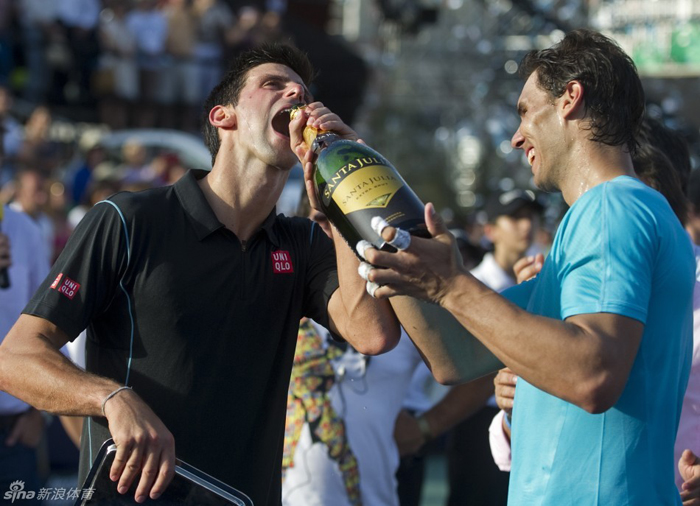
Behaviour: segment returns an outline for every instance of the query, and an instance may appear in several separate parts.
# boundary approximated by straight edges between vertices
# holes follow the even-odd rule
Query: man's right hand
[[[517,376],[509,368],[502,368],[498,373],[494,379],[495,393],[495,399],[498,407],[504,411],[510,416],[512,413],[515,390],[515,386],[517,381]]]
[[[118,493],[125,494],[140,473],[140,478],[135,494],[135,502],[142,503],[149,497],[155,500],[162,494],[174,476],[175,462],[175,444],[173,436],[157,416],[133,390],[123,390],[106,402],[105,410],[110,432],[117,448],[116,456],[110,471],[110,479],[118,482]]]
[[[518,284],[533,278],[541,271],[544,262],[544,258],[543,254],[539,253],[532,256],[523,257],[514,264],[513,270]]]

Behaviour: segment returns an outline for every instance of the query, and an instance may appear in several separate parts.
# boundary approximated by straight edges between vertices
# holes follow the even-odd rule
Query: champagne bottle
[[[303,131],[304,142],[316,153],[314,184],[324,213],[354,251],[357,243],[364,239],[379,249],[395,252],[395,248],[384,241],[371,227],[371,219],[375,216],[380,216],[392,226],[406,230],[413,235],[430,238],[424,219],[424,205],[402,178],[392,164],[376,151],[363,144],[342,138],[334,132],[319,130],[307,125]],[[296,108],[291,115],[292,120],[297,115],[300,109]]]

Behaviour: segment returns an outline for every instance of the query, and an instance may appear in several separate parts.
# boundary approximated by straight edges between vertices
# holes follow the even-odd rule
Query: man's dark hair
[[[651,145],[661,150],[671,163],[672,168],[676,170],[678,175],[682,191],[686,192],[692,167],[689,148],[688,144],[684,136],[679,132],[668,127],[660,121],[645,115],[639,134],[639,141],[640,149],[644,149],[645,144]]]
[[[262,64],[271,63],[285,65],[298,74],[308,88],[315,76],[315,72],[306,54],[297,48],[287,44],[271,43],[262,45],[244,52],[237,57],[220,83],[211,91],[204,104],[203,117],[203,132],[204,140],[211,153],[213,163],[219,150],[220,142],[217,130],[209,121],[208,116],[211,109],[218,105],[237,105],[240,93],[246,82],[248,71]]]
[[[547,49],[528,52],[521,63],[519,73],[526,80],[533,72],[537,72],[537,82],[540,88],[548,92],[554,100],[562,96],[568,83],[575,80],[581,83],[584,91],[583,98],[587,116],[590,122],[591,140],[614,146],[625,145],[632,154],[637,147],[636,136],[642,121],[645,107],[644,91],[633,61],[614,41],[595,31],[586,29],[578,29],[569,33],[557,44]]]
[[[634,168],[637,175],[644,183],[658,191],[666,198],[681,224],[685,225],[687,218],[688,202],[682,189],[679,172],[673,167],[672,163],[663,151],[650,143],[642,143],[632,157]]]

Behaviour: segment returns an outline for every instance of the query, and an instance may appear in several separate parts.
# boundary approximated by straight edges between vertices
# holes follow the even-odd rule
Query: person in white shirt
[[[40,230],[30,217],[4,205],[4,214],[0,227],[0,268],[7,268],[10,286],[0,290],[0,343],[19,316],[22,310],[49,271],[48,257]],[[37,457],[36,448],[42,437],[44,430],[44,419],[39,411],[22,401],[0,390],[0,491],[10,490],[10,484],[18,480],[23,482],[27,491],[38,491],[41,484],[37,466]]]

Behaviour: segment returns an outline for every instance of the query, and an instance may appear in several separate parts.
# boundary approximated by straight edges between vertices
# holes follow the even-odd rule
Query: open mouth
[[[289,124],[291,120],[290,115],[293,110],[299,106],[297,105],[295,106],[291,106],[283,109],[276,114],[272,120],[272,128],[278,133],[286,137],[290,137],[289,128]]]

